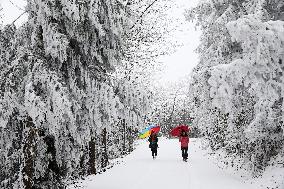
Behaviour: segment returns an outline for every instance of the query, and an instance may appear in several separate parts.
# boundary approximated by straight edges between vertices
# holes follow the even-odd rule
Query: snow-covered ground
[[[228,170],[222,170],[209,158],[206,151],[200,149],[200,140],[196,139],[191,139],[189,151],[189,160],[187,163],[182,161],[178,140],[174,139],[170,140],[161,138],[159,142],[158,157],[154,160],[152,159],[150,150],[146,141],[139,141],[141,142],[133,153],[124,158],[123,162],[102,174],[88,176],[85,180],[81,180],[77,183],[69,186],[68,189],[80,188],[95,189],[143,189],[147,188],[164,189],[260,189],[260,183],[265,184],[263,179],[258,179],[259,182],[254,182],[254,180],[246,180],[238,174],[234,174]],[[279,187],[277,189],[284,189],[284,185]]]

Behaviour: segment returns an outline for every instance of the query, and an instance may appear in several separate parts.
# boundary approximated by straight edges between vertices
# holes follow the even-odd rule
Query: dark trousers
[[[153,158],[155,156],[157,156],[157,147],[153,147],[155,148],[151,148]]]
[[[188,158],[188,147],[181,147],[182,155],[183,158],[186,159]]]

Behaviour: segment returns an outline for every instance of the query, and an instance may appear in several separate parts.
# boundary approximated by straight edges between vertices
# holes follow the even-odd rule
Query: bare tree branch
[[[25,10],[14,3],[10,0],[8,1],[14,6],[20,10],[25,11]]]
[[[15,19],[11,24],[12,25],[23,15],[28,12],[26,11],[24,12]]]
[[[140,20],[147,11],[148,9],[154,5],[154,3],[155,3],[159,0],[155,0],[150,4],[149,4],[139,17],[130,29],[133,29],[135,26]]]

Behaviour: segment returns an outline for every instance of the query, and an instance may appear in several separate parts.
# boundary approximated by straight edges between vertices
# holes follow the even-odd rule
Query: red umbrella
[[[189,131],[189,127],[186,125],[180,125],[172,129],[170,133],[172,136],[176,136],[179,137],[181,133],[181,131],[189,132],[187,131]]]
[[[156,127],[151,128],[151,133],[153,133],[157,134],[160,130],[160,126],[156,126]]]

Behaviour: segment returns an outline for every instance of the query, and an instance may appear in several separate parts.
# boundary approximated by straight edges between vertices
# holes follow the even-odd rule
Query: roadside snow
[[[267,184],[265,187],[265,180],[261,178],[254,180],[256,182],[246,180],[242,177],[227,170],[222,170],[212,160],[207,158],[208,156],[206,151],[200,149],[201,141],[197,139],[191,139],[189,150],[189,160],[187,163],[182,161],[180,149],[178,140],[174,139],[170,140],[161,138],[159,142],[158,157],[154,161],[151,157],[151,154],[146,141],[141,141],[141,143],[133,153],[124,158],[123,162],[102,174],[88,176],[85,180],[81,180],[76,184],[70,185],[68,189],[82,188],[91,189],[144,189],[146,188],[169,189],[177,188],[180,189],[256,189],[267,188]],[[271,170],[269,173],[273,172],[274,175],[279,175],[277,171],[284,171],[280,169],[278,170]],[[284,189],[283,187],[278,189]]]

